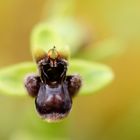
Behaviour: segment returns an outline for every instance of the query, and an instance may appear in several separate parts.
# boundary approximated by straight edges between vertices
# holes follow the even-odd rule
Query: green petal
[[[36,25],[31,34],[31,50],[34,58],[34,50],[42,49],[43,51],[47,52],[55,46],[58,51],[63,55],[67,55],[68,58],[71,52],[72,55],[78,51],[81,46],[87,42],[87,32],[85,28],[80,24],[76,22],[75,21],[73,18],[66,18],[68,19],[60,20],[49,20],[51,21],[41,23]]]
[[[44,22],[46,23],[41,23],[36,26],[32,31],[31,36],[31,48],[32,54],[34,59],[37,59],[36,56],[38,57],[42,57],[40,56],[42,53],[40,55],[40,51],[41,52],[49,53],[47,52],[55,46],[58,52],[63,56],[68,59],[70,55],[70,52],[68,44],[66,43],[56,31],[53,26],[54,25]]]
[[[83,81],[83,83],[82,87],[80,91],[80,95],[83,95],[92,94],[101,89],[107,85],[113,80],[114,76],[112,70],[107,66],[102,64],[89,62],[89,61],[74,59],[76,60],[72,59],[70,65],[69,70],[69,74],[73,74],[76,73],[80,75]]]
[[[26,74],[35,72],[36,70],[35,64],[32,62],[25,62],[23,63],[22,63],[4,68],[0,70],[0,93],[12,95],[25,95],[26,91],[24,87],[24,78]]]
[[[68,74],[73,74],[77,73],[77,74],[81,75],[83,82],[82,89],[81,87],[80,94],[91,94],[99,90],[111,82],[113,78],[113,74],[110,68],[104,65],[96,63],[88,62],[88,61],[72,59],[70,62],[69,70]],[[0,89],[1,93],[12,95],[26,95],[26,91],[23,84],[24,78],[27,74],[32,73],[36,73],[36,67],[34,63],[32,62],[25,62],[23,63],[7,67],[0,70]]]

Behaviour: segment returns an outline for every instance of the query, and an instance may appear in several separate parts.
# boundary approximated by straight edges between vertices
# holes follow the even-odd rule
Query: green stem
[[[61,18],[62,18],[62,19],[66,17],[66,18],[69,17],[73,17],[75,12],[75,0],[49,0],[49,8],[48,5],[48,1],[46,4],[44,14],[46,13],[46,9],[50,8],[49,9],[48,11],[47,9],[47,14],[48,12],[47,16],[52,19]]]

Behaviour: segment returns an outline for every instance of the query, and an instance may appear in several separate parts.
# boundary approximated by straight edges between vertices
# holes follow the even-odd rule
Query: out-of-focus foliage
[[[125,45],[123,41],[116,38],[109,38],[105,39],[101,41],[94,43],[94,45],[87,47],[84,48],[80,50],[80,52],[75,56],[79,58],[86,59],[96,61],[108,59],[112,57],[123,53],[124,52],[126,48]]]

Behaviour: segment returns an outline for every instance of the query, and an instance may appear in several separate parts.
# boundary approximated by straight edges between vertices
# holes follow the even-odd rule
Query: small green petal
[[[31,49],[33,57],[38,56],[38,53],[34,50],[38,50],[40,49],[46,53],[55,46],[58,52],[63,56],[68,59],[70,55],[70,52],[73,56],[87,41],[87,32],[85,28],[80,24],[76,22],[75,21],[73,18],[66,18],[68,19],[60,20],[50,20],[50,21],[37,24],[33,30],[32,29],[31,38]]]
[[[52,25],[48,23],[41,23],[37,25],[33,30],[31,36],[31,50],[33,57],[35,60],[42,56],[39,55],[43,55],[45,54],[41,52],[45,52],[47,54],[49,50],[53,48],[55,46],[57,51],[58,51],[60,55],[67,59],[70,57],[70,52],[68,44],[63,40],[62,39],[59,34],[55,31]]]
[[[69,72],[69,74],[73,74],[76,73],[80,75],[83,81],[83,84],[80,91],[80,95],[83,95],[92,94],[108,85],[113,80],[114,76],[114,75],[111,69],[107,66],[102,64],[90,62],[88,61],[77,59],[77,60],[72,59],[70,63]]]
[[[0,93],[12,95],[18,95],[16,96],[25,95],[26,91],[24,87],[24,78],[28,73],[32,73],[36,72],[36,68],[34,63],[32,62],[26,62],[22,63],[15,65],[4,68],[0,70]]]

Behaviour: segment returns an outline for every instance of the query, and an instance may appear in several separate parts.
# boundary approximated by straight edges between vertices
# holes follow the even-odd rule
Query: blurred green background
[[[34,100],[28,97],[13,97],[2,95],[0,95],[0,140],[45,140],[43,139],[50,140],[54,139],[57,140],[129,140],[140,140],[140,90],[139,86],[140,82],[140,7],[140,1],[136,0],[116,0],[112,1],[108,0],[76,0],[76,18],[87,24],[93,34],[93,38],[91,46],[101,42],[106,39],[113,38],[124,42],[121,49],[124,50],[122,54],[109,56],[107,59],[99,59],[95,61],[105,63],[113,68],[115,75],[115,79],[112,84],[95,95],[89,96],[79,96],[74,99],[73,110],[67,119],[60,123],[54,124],[49,124],[41,120],[36,114],[34,107]],[[39,0],[0,0],[0,65],[1,67],[32,59],[29,47],[30,47],[30,33],[34,25],[40,21],[43,17],[42,12],[46,4],[49,11],[49,2],[44,0],[37,1]]]

